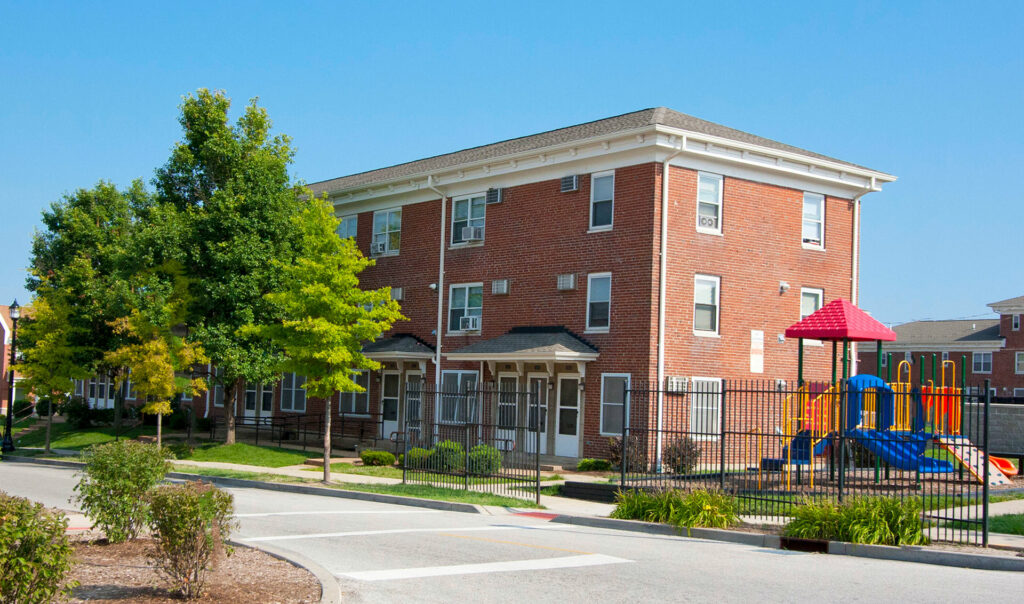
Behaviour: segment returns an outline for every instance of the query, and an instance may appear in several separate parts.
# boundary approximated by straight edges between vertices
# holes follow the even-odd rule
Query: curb
[[[230,539],[226,542],[235,547],[243,547],[260,550],[273,557],[309,571],[317,580],[321,587],[321,596],[319,602],[326,604],[341,604],[341,593],[340,586],[334,575],[321,565],[298,553],[272,546],[262,545],[258,546],[247,543],[243,540]]]
[[[1014,558],[962,552],[935,550],[914,546],[887,546],[855,544],[830,541],[827,545],[827,554],[927,564],[983,570],[1024,572],[1024,558]],[[692,528],[689,534],[685,534],[675,527],[669,525],[631,520],[560,515],[550,521],[558,523],[667,536],[705,539],[773,549],[781,549],[781,538],[776,535],[769,535],[703,528]]]
[[[167,472],[166,478],[182,480],[198,480],[211,483],[219,486],[241,488],[253,488],[273,491],[350,499],[447,511],[479,514],[484,512],[482,506],[474,504],[451,502],[400,496],[295,484],[266,482],[243,479],[209,476],[179,472]],[[6,461],[21,463],[31,463],[62,467],[81,468],[85,463],[71,461],[38,459],[29,457],[7,456]]]

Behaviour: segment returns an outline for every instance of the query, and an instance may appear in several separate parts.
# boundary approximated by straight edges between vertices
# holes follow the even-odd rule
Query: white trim
[[[402,226],[401,224],[402,216],[402,206],[397,206],[374,211],[371,221],[371,231],[370,250],[369,257],[375,257],[396,256],[400,254],[401,243],[398,250],[391,250],[390,238],[390,234],[395,231],[390,230],[389,226],[390,220],[390,213],[399,212],[399,227],[397,231],[401,239]],[[381,214],[387,214],[388,218],[385,223],[385,229],[383,233],[387,244],[387,251],[376,255],[373,251],[374,240],[377,234],[381,234],[375,231],[376,217]]]
[[[631,374],[627,373],[600,373],[600,397],[598,402],[599,410],[599,436],[622,436],[622,433],[610,433],[604,432],[604,425],[603,421],[605,402],[605,378],[626,378],[626,385],[625,400],[622,402],[625,407],[625,411],[627,426],[623,426],[623,428],[627,427],[630,416],[630,404]]]
[[[336,233],[341,237],[340,231],[341,227],[345,222],[350,220],[354,222],[355,226],[356,234],[349,236],[353,239],[357,239],[358,231],[358,213],[354,213],[352,214],[348,214],[338,217],[339,223]]]
[[[306,413],[306,408],[308,401],[308,392],[303,396],[303,409],[299,410],[295,409],[295,392],[300,389],[305,392],[305,376],[303,376],[303,386],[295,386],[296,381],[299,376],[296,372],[283,372],[280,383],[280,393],[278,408],[280,412],[287,413]],[[286,373],[291,373],[292,377],[292,385],[290,389],[291,396],[290,403],[291,408],[285,409],[283,404],[285,399],[286,392],[284,379]]]
[[[469,295],[469,288],[476,287],[481,287],[480,326],[482,331],[483,292],[483,282],[473,282],[471,283],[455,283],[449,285],[448,293],[447,316],[447,330],[446,335],[462,335],[476,333],[459,329],[452,329],[451,318],[453,291],[456,288],[466,288],[466,302],[467,306],[463,307],[463,310],[469,309],[468,303]]]
[[[585,353],[561,351],[548,351],[544,352],[506,353],[445,353],[444,358],[453,361],[494,361],[498,362],[511,361],[542,361],[565,362],[584,362],[593,361],[598,358],[599,353]]]
[[[724,178],[722,175],[703,171],[698,171],[697,180],[697,192],[695,200],[695,223],[696,231],[702,233],[723,236],[724,208]],[[700,196],[700,192],[701,180],[705,178],[717,181],[717,189],[718,197],[716,202],[717,206],[717,228],[705,227],[701,226],[700,221],[700,207],[701,203]]]
[[[801,287],[800,294],[800,310],[799,315],[801,321],[809,315],[805,315],[803,310],[803,298],[805,294],[818,294],[818,305],[815,311],[820,309],[824,304],[824,288]],[[812,339],[804,339],[804,344],[811,346],[823,346],[824,344],[822,340]]]
[[[608,333],[610,330],[611,304],[612,294],[612,272],[601,272],[599,273],[591,273],[587,275],[587,280],[586,317],[586,328],[585,333],[589,334],[594,333]],[[604,326],[591,326],[591,317],[590,308],[591,304],[592,282],[595,279],[603,279],[608,278],[608,325]]]
[[[2,327],[3,333],[3,342],[5,346],[11,346],[11,339],[12,327],[7,324],[8,318],[4,313],[0,313],[0,327]]]
[[[1011,315],[1011,331],[1019,331],[1021,326],[1021,313]]]
[[[434,353],[422,352],[424,353],[387,351],[389,352],[369,353],[363,353],[366,357],[376,361],[387,360],[430,360],[434,359]]]
[[[472,418],[468,421],[461,421],[457,418],[458,414],[458,407],[455,407],[455,411],[456,419],[452,419],[448,420],[443,418],[444,404],[444,397],[452,393],[445,393],[443,387],[445,374],[453,374],[458,376],[456,383],[461,393],[462,374],[472,374],[475,378],[474,383],[478,389],[481,384],[481,372],[477,370],[449,369],[441,371],[441,382],[438,386],[440,390],[438,394],[438,403],[435,415],[435,422],[440,424],[459,425],[463,425],[479,419],[479,417]],[[480,401],[477,401],[477,414],[482,413],[480,406]]]
[[[1016,351],[1014,358],[1014,373],[1019,375],[1024,374],[1024,355],[1024,351]]]
[[[449,249],[455,249],[483,245],[486,235],[486,213],[487,208],[486,197],[486,191],[482,192],[472,193],[451,198],[451,212],[449,244]],[[455,242],[455,233],[456,211],[455,207],[458,202],[463,201],[469,201],[467,212],[471,213],[472,209],[472,199],[483,199],[484,214],[483,223],[484,236],[484,240],[469,242],[465,241]],[[468,213],[466,222],[469,227],[472,219],[469,213]]]
[[[588,224],[588,233],[612,230],[614,226],[615,190],[615,169],[591,174],[590,193]],[[611,214],[611,222],[606,225],[594,225],[594,216],[593,209],[595,202],[594,196],[595,190],[595,180],[599,178],[603,178],[611,176],[612,182],[612,195],[611,200],[596,200],[597,204],[610,201],[612,207]]]
[[[801,205],[801,218],[800,239],[803,249],[825,251],[826,247],[826,216],[827,210],[826,195],[819,193],[804,190]],[[817,199],[820,210],[820,241],[817,243],[805,241],[804,226],[806,219],[804,215],[804,211],[810,197],[811,200]]]
[[[952,342],[911,343],[887,342],[883,346],[884,352],[920,352],[924,353],[935,352],[939,352],[950,349],[960,352],[988,352],[997,351],[1003,348],[1005,342],[999,342],[987,341],[966,343]]]
[[[972,352],[971,367],[973,374],[991,374],[994,361],[994,353],[990,351],[980,352]],[[989,355],[988,363],[989,367],[989,371],[979,370],[974,369],[977,365],[976,361],[979,355],[985,355],[985,354]],[[985,365],[983,361],[981,365]]]
[[[717,276],[697,273],[694,277],[693,302],[692,306],[693,316],[693,322],[692,326],[694,335],[705,337],[719,337],[721,333],[720,317],[721,311],[721,277]],[[696,290],[697,281],[704,280],[714,281],[715,285],[715,296],[714,300],[715,310],[715,331],[697,329],[696,324],[696,307],[697,303]]]
[[[698,441],[716,441],[720,438],[723,431],[722,418],[722,409],[723,399],[722,386],[723,378],[711,377],[692,376],[690,381],[691,387],[689,398],[688,419],[688,429],[692,439]],[[695,434],[693,423],[695,405],[699,394],[711,394],[707,392],[699,392],[695,385],[699,382],[708,383],[716,383],[718,387],[717,395],[718,435],[700,434]]]

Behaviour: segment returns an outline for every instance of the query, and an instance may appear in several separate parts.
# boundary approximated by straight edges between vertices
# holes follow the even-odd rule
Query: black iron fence
[[[795,506],[817,501],[839,501],[862,496],[888,496],[919,501],[930,539],[987,545],[988,490],[1010,483],[988,456],[988,395],[968,397],[963,387],[936,387],[884,382],[868,375],[837,383],[806,383],[799,387],[780,381],[733,381],[693,379],[672,384],[670,389],[635,383],[625,392],[621,436],[610,447],[620,468],[619,482],[623,488],[692,490],[702,488],[718,489],[737,497],[741,515],[777,520],[790,516]]]
[[[305,450],[322,448],[326,420],[321,412],[313,415],[300,414],[281,416],[274,415],[262,417],[240,416],[235,417],[236,439],[257,444],[278,445],[289,444],[301,447]],[[370,443],[376,448],[392,450],[396,455],[401,452],[401,435],[393,430],[386,434],[382,431],[383,423],[380,414],[333,414],[331,423],[332,449],[344,449]],[[222,438],[227,426],[227,418],[222,415],[214,415],[210,420],[210,440]]]

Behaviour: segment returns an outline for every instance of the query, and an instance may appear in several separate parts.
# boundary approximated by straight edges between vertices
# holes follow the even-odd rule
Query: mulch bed
[[[182,598],[176,595],[170,581],[154,567],[148,556],[155,548],[155,542],[147,537],[133,542],[109,545],[105,540],[81,540],[74,543],[76,559],[69,578],[80,583],[72,592],[71,602],[128,602],[148,604],[182,602]],[[203,597],[192,602],[213,603],[257,602],[287,604],[311,603],[320,601],[320,584],[310,572],[255,549],[235,546],[233,554],[218,561],[216,568],[208,573]]]

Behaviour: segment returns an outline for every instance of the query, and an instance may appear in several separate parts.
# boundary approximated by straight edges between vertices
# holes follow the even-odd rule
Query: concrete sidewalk
[[[177,471],[187,471],[183,466],[218,469],[287,476],[317,480],[322,477],[322,469],[317,467],[304,464],[275,468],[220,462],[212,462],[189,460],[170,460]],[[345,483],[394,485],[402,483],[401,479],[335,472],[331,472],[331,482],[340,484]]]

